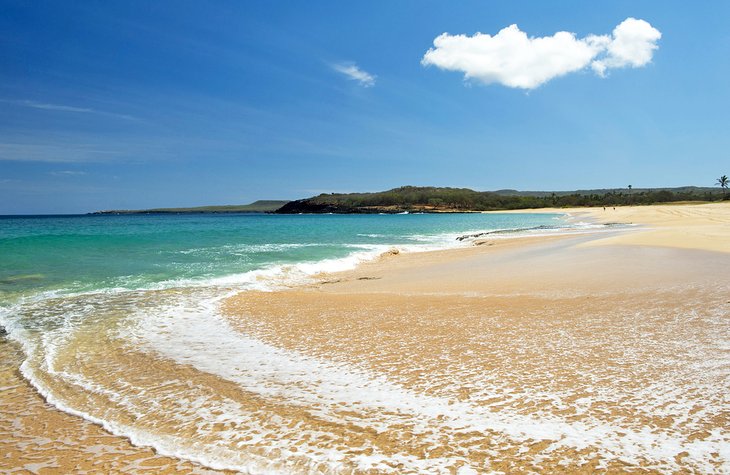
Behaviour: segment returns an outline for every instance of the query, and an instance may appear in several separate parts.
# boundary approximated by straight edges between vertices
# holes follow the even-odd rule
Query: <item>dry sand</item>
[[[704,204],[684,204],[595,208],[545,209],[539,211],[546,212],[565,212],[577,218],[587,218],[603,223],[630,223],[639,224],[645,227],[642,231],[605,239],[592,241],[591,245],[619,244],[674,247],[688,249],[697,249],[722,252],[730,252],[730,202]]]

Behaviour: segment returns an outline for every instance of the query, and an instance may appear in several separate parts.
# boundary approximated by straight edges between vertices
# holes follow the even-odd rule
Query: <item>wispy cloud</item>
[[[122,114],[98,110],[90,108],[59,104],[55,104],[35,101],[31,100],[15,100],[1,99],[0,102],[35,109],[53,111],[100,115],[128,120],[136,120],[136,118],[126,114]]]
[[[63,105],[44,103],[36,102],[34,101],[24,100],[22,101],[13,101],[13,103],[24,106],[37,109],[60,111],[74,112],[83,113],[95,113],[94,109],[85,108]]]
[[[434,39],[434,48],[429,49],[421,60],[424,66],[433,65],[441,69],[463,72],[465,79],[474,79],[486,84],[498,83],[511,88],[533,89],[555,78],[590,67],[599,75],[603,77],[609,68],[642,67],[649,63],[661,37],[661,32],[644,20],[627,18],[608,35],[590,35],[579,39],[575,33],[560,31],[551,36],[539,37],[529,37],[514,24],[493,35],[478,33],[472,36],[443,34]]]
[[[0,161],[48,162],[65,163],[94,162],[103,162],[115,160],[120,153],[113,150],[102,149],[93,144],[51,143],[20,143],[6,142],[0,144]]]
[[[339,63],[331,64],[332,69],[342,74],[351,80],[357,81],[362,87],[371,87],[375,85],[376,80],[376,76],[361,69],[354,63],[350,62]]]
[[[50,172],[51,175],[56,176],[82,176],[87,175],[87,172],[83,171],[67,170],[62,170],[58,171],[54,171]]]

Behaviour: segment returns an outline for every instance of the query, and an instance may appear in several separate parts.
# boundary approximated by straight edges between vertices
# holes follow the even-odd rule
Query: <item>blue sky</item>
[[[730,2],[690,2],[396,1],[376,1],[84,2],[2,1],[0,20],[0,214],[85,212],[99,209],[246,203],[258,199],[293,199],[331,191],[375,191],[407,184],[468,187],[476,189],[564,190],[595,187],[712,186],[717,177],[730,171]],[[561,44],[539,57],[554,54],[561,61],[536,64],[513,59],[533,50],[514,50],[502,30],[515,23],[526,38],[552,38],[559,30],[574,33],[576,56],[587,47],[589,35],[602,35],[602,45],[567,71],[538,69],[559,67],[571,45]],[[662,35],[643,50],[650,58],[633,57],[618,64],[609,44],[613,30],[628,18],[640,19]],[[467,54],[479,31],[497,46],[491,53]],[[449,48],[433,46],[443,32],[457,42]],[[595,61],[615,62],[601,77]],[[434,47],[441,56],[429,63],[423,56]]]

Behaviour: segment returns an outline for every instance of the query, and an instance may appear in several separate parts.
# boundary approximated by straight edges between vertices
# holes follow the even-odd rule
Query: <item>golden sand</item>
[[[583,248],[584,237],[455,252],[395,256],[337,276],[323,276],[322,282],[307,288],[275,293],[246,293],[228,302],[227,311],[237,329],[278,347],[367,369],[369,373],[383,375],[413,392],[460,402],[492,412],[550,420],[560,418],[577,425],[610,427],[614,434],[648,431],[658,435],[665,432],[684,440],[701,439],[730,423],[730,408],[722,404],[723,390],[702,393],[714,384],[724,384],[722,374],[706,385],[696,386],[695,375],[705,356],[695,354],[719,333],[727,334],[728,286],[717,282],[729,274],[711,253],[639,248]],[[626,465],[602,452],[599,447],[554,447],[551,440],[505,440],[502,433],[471,434],[468,441],[447,437],[437,446],[420,447],[418,437],[405,426],[386,440],[373,433],[370,443],[383,452],[465,458],[472,467],[509,472],[590,472],[600,466],[605,470],[665,468],[648,459]],[[685,417],[693,409],[707,411],[702,417]]]

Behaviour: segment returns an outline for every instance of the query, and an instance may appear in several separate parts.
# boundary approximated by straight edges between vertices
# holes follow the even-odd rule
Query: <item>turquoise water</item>
[[[558,215],[533,214],[415,214],[409,215],[158,215],[92,216],[0,217],[0,297],[6,300],[36,292],[52,290],[79,292],[113,288],[128,289],[181,285],[245,273],[274,266],[346,258],[354,253],[377,253],[393,246],[408,250],[455,246],[457,235],[490,230],[564,226]]]

